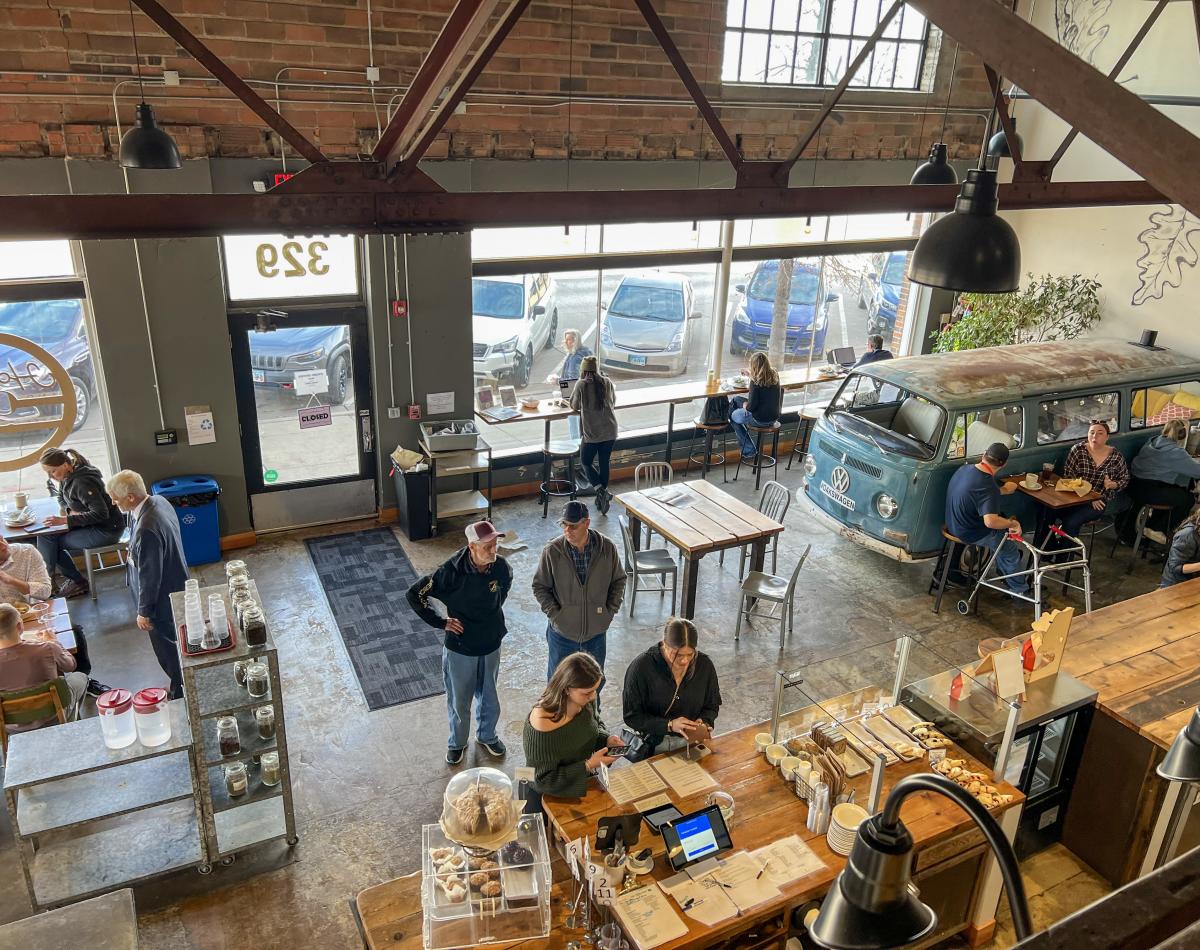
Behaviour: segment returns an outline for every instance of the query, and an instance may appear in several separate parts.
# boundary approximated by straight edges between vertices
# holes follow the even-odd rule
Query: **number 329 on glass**
[[[256,261],[258,271],[263,278],[286,277],[322,276],[329,273],[329,266],[324,257],[329,251],[327,243],[320,240],[313,240],[308,242],[288,241],[277,247],[271,243],[260,243],[256,249]]]

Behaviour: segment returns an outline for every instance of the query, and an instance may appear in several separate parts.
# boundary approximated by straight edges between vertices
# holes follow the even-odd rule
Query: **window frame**
[[[1124,389],[1118,388],[1077,393],[1045,395],[1034,397],[1037,413],[1037,421],[1034,433],[1034,447],[1044,447],[1079,441],[1086,437],[1086,432],[1083,436],[1077,435],[1064,438],[1061,433],[1052,440],[1043,442],[1040,438],[1042,432],[1041,427],[1042,409],[1051,403],[1075,399],[1086,399],[1095,397],[1113,395],[1117,397],[1113,412],[1115,424],[1111,429],[1110,435],[1121,432]]]
[[[1129,390],[1129,403],[1128,432],[1143,432],[1155,429],[1160,429],[1170,420],[1166,419],[1157,423],[1149,423],[1147,412],[1150,390],[1162,387],[1176,387],[1170,398],[1164,406],[1174,402],[1174,396],[1186,386],[1193,385],[1200,389],[1200,378],[1176,380],[1169,382],[1148,383]],[[1135,416],[1133,407],[1139,393],[1143,394],[1143,408],[1140,416]],[[1180,419],[1190,425],[1200,419],[1200,410],[1193,410],[1193,416]]]

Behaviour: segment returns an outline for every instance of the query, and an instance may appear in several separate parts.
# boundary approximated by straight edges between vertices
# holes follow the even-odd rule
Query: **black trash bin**
[[[428,470],[416,472],[405,472],[394,466],[392,472],[397,496],[398,522],[410,540],[424,540],[432,537],[432,528],[429,499],[430,491],[430,474]]]

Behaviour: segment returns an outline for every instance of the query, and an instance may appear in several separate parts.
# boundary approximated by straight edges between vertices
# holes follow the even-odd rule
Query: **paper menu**
[[[655,809],[673,804],[669,796],[664,793],[659,793],[645,798],[634,801],[633,806],[636,811],[643,814]]]
[[[741,911],[747,911],[779,895],[778,887],[766,873],[758,874],[764,867],[746,852],[742,851],[733,854],[722,860],[719,868],[707,875],[718,882],[728,896]]]
[[[660,945],[687,935],[689,927],[677,914],[662,891],[656,886],[643,886],[621,894],[614,903],[613,909],[630,941],[641,950],[649,950]]]
[[[630,766],[618,769],[608,768],[606,789],[617,804],[623,805],[665,789],[664,781],[648,762],[640,762]]]
[[[738,908],[726,894],[724,889],[710,876],[695,880],[683,873],[659,882],[659,886],[677,902],[680,908],[687,916],[703,926],[710,927],[720,922],[737,916]]]
[[[786,838],[780,839],[751,853],[752,858],[765,868],[764,877],[770,878],[776,886],[781,887],[825,868],[825,862],[797,835],[792,835]]]
[[[685,798],[710,789],[718,788],[718,782],[698,763],[675,756],[668,756],[649,762],[661,777],[680,798]]]

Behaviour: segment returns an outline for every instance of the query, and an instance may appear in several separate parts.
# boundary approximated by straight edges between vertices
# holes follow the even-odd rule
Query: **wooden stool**
[[[936,596],[932,609],[935,614],[940,613],[940,607],[947,584],[950,571],[955,561],[956,551],[961,558],[961,552],[977,545],[963,541],[949,532],[947,526],[943,525],[941,531],[944,540],[928,590],[928,594],[934,594],[936,588]],[[978,579],[977,571],[966,574],[974,580]]]
[[[729,423],[706,423],[698,418],[693,421],[694,430],[688,446],[688,456],[684,475],[685,479],[693,462],[702,468],[702,477],[706,479],[709,468],[716,465],[722,465],[723,482],[727,482],[727,443],[726,439],[729,428]],[[701,458],[694,455],[694,447],[696,439],[701,430],[704,434],[704,453]],[[721,450],[718,454],[713,452],[714,437],[719,434],[721,438]]]
[[[773,477],[777,477],[777,457],[781,424],[778,420],[765,426],[752,423],[746,424],[746,429],[755,437],[757,454],[747,464],[755,473],[755,489],[759,490],[763,468],[773,468]],[[764,437],[768,435],[772,436],[772,447],[770,455],[764,455],[763,448]],[[740,456],[733,480],[737,480],[743,460]]]
[[[569,441],[556,441],[548,444],[543,450],[543,479],[539,486],[543,507],[543,520],[547,517],[549,501],[550,497],[568,497],[574,501],[577,493],[575,478],[575,456],[578,450],[577,444]],[[555,477],[554,464],[560,460],[566,463],[565,478]]]

